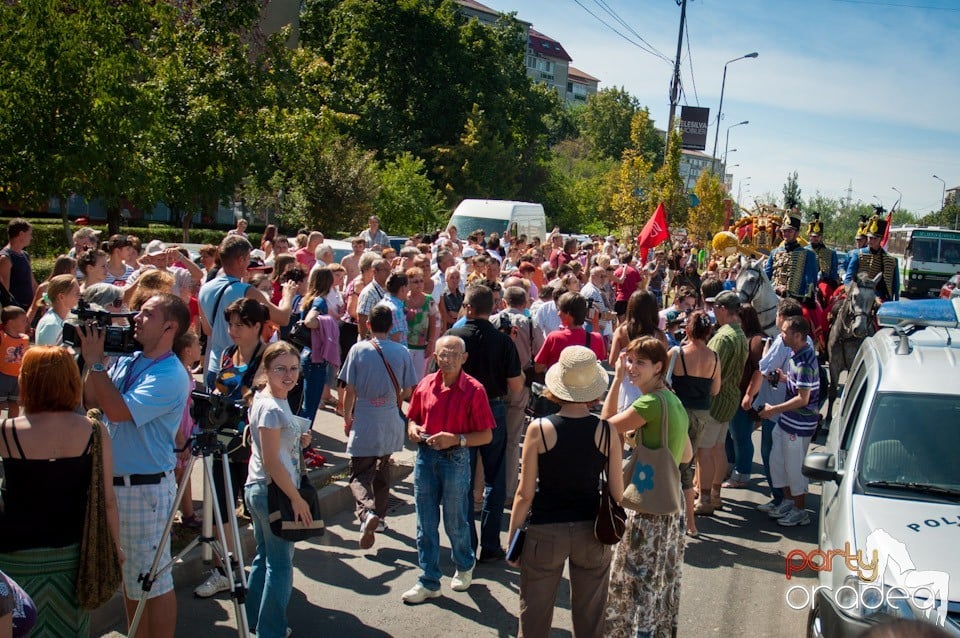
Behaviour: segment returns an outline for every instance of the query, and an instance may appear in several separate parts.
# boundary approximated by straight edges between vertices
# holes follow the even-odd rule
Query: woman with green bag
[[[617,360],[614,379],[600,415],[636,445],[624,477],[625,492],[622,505],[629,511],[623,540],[614,548],[605,618],[604,635],[612,637],[641,635],[668,636],[677,632],[681,572],[685,542],[679,463],[692,459],[686,411],[678,399],[665,385],[664,380],[668,367],[667,351],[661,341],[650,336],[633,340]],[[621,413],[616,413],[620,384],[628,374],[643,394]]]

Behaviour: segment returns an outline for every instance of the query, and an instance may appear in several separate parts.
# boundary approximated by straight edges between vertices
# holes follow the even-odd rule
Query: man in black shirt
[[[505,553],[501,546],[499,537],[505,499],[506,405],[504,401],[508,392],[519,393],[523,388],[523,378],[520,359],[515,345],[509,336],[501,332],[489,322],[493,307],[493,292],[485,285],[474,285],[467,289],[463,305],[466,311],[467,321],[462,327],[451,329],[445,334],[459,336],[465,343],[468,356],[462,368],[465,372],[479,381],[486,390],[496,424],[491,442],[485,445],[471,448],[471,484],[475,475],[478,456],[483,464],[485,485],[481,521],[479,562],[489,562],[502,559]],[[471,534],[474,546],[478,546],[475,526],[471,525]]]

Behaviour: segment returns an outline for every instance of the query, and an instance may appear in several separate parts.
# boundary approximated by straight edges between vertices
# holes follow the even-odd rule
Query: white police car
[[[818,573],[818,585],[809,594],[808,636],[855,636],[870,626],[891,618],[914,618],[935,623],[952,635],[960,636],[960,464],[957,459],[960,439],[960,299],[886,302],[877,314],[883,328],[863,342],[851,369],[823,451],[807,454],[802,471],[811,479],[823,481],[818,552],[809,562]],[[790,606],[803,603],[801,592],[793,591],[794,602]]]

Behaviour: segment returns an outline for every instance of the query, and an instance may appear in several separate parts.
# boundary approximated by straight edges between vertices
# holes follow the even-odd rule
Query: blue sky
[[[712,120],[706,152],[711,153],[724,62],[756,50],[760,57],[729,64],[717,155],[722,156],[727,126],[747,119],[751,124],[730,131],[730,156],[734,197],[743,180],[744,204],[769,192],[780,196],[787,175],[796,169],[803,196],[844,197],[852,180],[852,201],[873,202],[876,195],[888,209],[898,197],[893,186],[903,192],[902,207],[922,214],[940,208],[941,184],[932,174],[945,178],[947,188],[960,185],[960,71],[960,3],[955,0],[689,0],[687,14],[692,75],[685,40],[681,74],[686,94],[679,103],[710,107]],[[658,128],[667,125],[671,65],[620,38],[572,0],[480,0],[495,10],[515,13],[539,31],[560,41],[578,68],[601,79],[601,87],[622,86],[649,108]],[[578,0],[610,25],[617,25],[600,5],[607,5],[651,45],[672,59],[675,54],[680,11],[674,0]]]

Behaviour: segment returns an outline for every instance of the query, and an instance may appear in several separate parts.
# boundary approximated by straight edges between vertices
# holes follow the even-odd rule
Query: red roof
[[[559,42],[531,28],[529,32],[528,44],[530,49],[537,53],[557,59],[564,60],[568,62],[573,60],[567,53]]]
[[[599,79],[586,73],[571,65],[568,69],[568,79],[575,79],[595,82],[599,83],[601,81]]]

